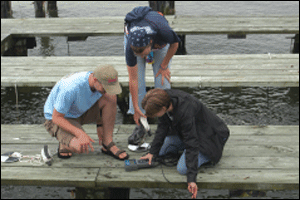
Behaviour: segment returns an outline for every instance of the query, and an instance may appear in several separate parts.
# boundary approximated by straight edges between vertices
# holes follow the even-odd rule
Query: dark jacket
[[[170,115],[173,116],[173,120],[166,114],[159,118],[158,127],[150,151],[151,154],[157,156],[166,136],[172,134],[172,135],[176,134],[181,138],[184,143],[186,150],[187,182],[196,182],[196,178],[198,170],[198,157],[199,151],[210,159],[213,164],[218,163],[222,155],[223,148],[229,136],[229,130],[224,122],[197,99],[188,93],[179,90],[169,89],[165,91],[170,95],[172,103],[174,109]]]
[[[153,40],[153,43],[152,50],[155,44],[161,46],[167,44],[172,44],[181,41],[177,35],[170,27],[165,17],[161,15],[157,12],[152,10],[151,8],[146,6],[147,7],[137,7],[127,14],[125,18],[125,22],[129,33],[136,29],[145,29],[147,35],[150,35]],[[132,67],[136,65],[137,61],[136,57],[130,47],[131,42],[129,37],[125,48],[125,52],[126,62],[127,65]]]

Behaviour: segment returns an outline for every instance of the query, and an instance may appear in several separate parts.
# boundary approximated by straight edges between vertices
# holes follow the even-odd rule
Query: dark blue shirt
[[[156,45],[161,46],[167,44],[172,44],[181,41],[177,35],[170,27],[167,21],[164,16],[160,15],[158,12],[154,11],[149,7],[137,7],[127,14],[125,20],[128,26],[127,27],[129,33],[137,29],[145,29],[148,35],[150,35],[153,42],[152,49]],[[130,47],[130,39],[128,39],[125,52],[126,60],[127,65],[131,67],[135,66],[137,63],[137,59]]]

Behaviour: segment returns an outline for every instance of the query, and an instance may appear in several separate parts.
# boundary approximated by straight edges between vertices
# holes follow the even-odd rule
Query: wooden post
[[[155,11],[157,11],[161,12],[165,15],[175,15],[175,1],[149,1],[149,6]],[[185,55],[187,54],[185,46],[185,35],[178,35],[181,40],[181,41],[177,50],[176,55]]]
[[[45,11],[44,2],[46,1],[34,1],[35,15],[36,18],[41,17],[45,17]]]
[[[175,8],[174,10],[175,4],[175,2],[173,1],[149,1],[149,5],[153,10],[161,12],[165,15],[174,15],[175,13]]]
[[[293,53],[298,53],[299,55],[299,34],[296,34],[294,38],[293,37],[294,41],[294,46],[292,52]]]
[[[1,1],[1,18],[12,18],[11,2],[12,1]]]
[[[48,14],[49,12],[49,17],[58,17],[57,6],[57,1],[47,1],[48,5],[47,8]]]
[[[48,3],[47,9],[50,10],[57,10],[57,1],[47,1]]]

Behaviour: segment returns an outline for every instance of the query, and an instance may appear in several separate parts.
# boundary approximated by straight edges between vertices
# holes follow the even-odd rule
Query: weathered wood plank
[[[68,167],[62,168],[43,166],[18,167],[14,167],[8,166],[4,167],[1,162],[1,184],[12,185],[36,185],[43,186],[41,185],[53,186],[58,186],[81,187],[95,187],[95,178],[99,172],[99,168],[76,168]]]
[[[132,172],[125,172],[123,168],[99,168],[91,168],[87,169],[83,168],[55,168],[51,167],[51,171],[46,167],[32,168],[34,167],[1,167],[1,180],[2,184],[21,185],[36,185],[80,187],[126,187],[143,188],[147,187],[158,188],[186,188],[186,177],[179,174],[174,167],[170,168],[164,167],[164,173],[168,180],[174,183],[180,183],[175,185],[167,182],[163,177],[160,167]],[[265,170],[261,169],[253,170],[246,169],[242,170],[217,170],[214,168],[207,168],[201,170],[199,174],[197,183],[199,188],[220,189],[225,189],[270,190],[295,190],[299,185],[299,176],[294,171],[284,170]],[[15,174],[12,176],[6,176],[9,174]],[[45,178],[40,179],[41,175]]]
[[[252,76],[244,77],[200,77],[172,77],[171,83],[172,87],[299,87],[299,76],[285,76],[263,77]],[[1,81],[3,81],[1,85],[3,87],[13,87],[16,85],[19,87],[53,87],[57,81],[59,81],[61,77],[40,77],[30,76],[28,77],[22,77],[22,82],[19,82],[21,78],[15,78],[1,77]],[[119,77],[119,81],[122,86],[128,87],[128,77]],[[146,77],[146,83],[148,87],[154,87],[154,82],[153,77]],[[273,81],[276,80],[276,82]]]
[[[290,189],[297,188],[299,185],[299,176],[294,171],[274,170],[251,170],[247,169],[241,170],[217,170],[214,168],[208,168],[199,173],[197,179],[198,188],[223,189],[225,188],[230,189],[242,189],[263,190],[276,189],[281,190],[285,188]],[[135,172],[124,173],[123,169],[116,169],[112,172],[110,168],[106,168],[100,171],[97,181],[97,185],[104,187],[114,186],[119,187],[126,184],[129,187],[144,187],[167,188],[186,188],[186,177],[178,174],[174,168],[168,168],[164,167],[164,173],[168,180],[174,183],[181,183],[176,185],[168,183],[163,177],[161,170],[160,168],[142,170]],[[131,179],[131,182],[125,181]],[[132,175],[135,178],[132,180]],[[151,177],[149,174],[151,171]]]
[[[235,145],[231,142],[226,145],[224,151],[223,158],[230,159],[235,159],[243,157],[246,165],[253,157],[258,159],[263,158],[275,159],[280,158],[293,157],[294,161],[292,163],[298,162],[295,158],[299,157],[299,144],[286,144],[274,145],[276,144],[268,145],[263,145],[259,144],[255,145],[247,144],[239,145]],[[21,145],[17,143],[13,144],[11,143],[5,144],[4,142],[1,148],[1,153],[13,151],[20,152],[24,155],[33,156],[39,153],[40,149],[42,149],[44,144],[47,144],[52,154],[56,154],[58,146],[58,142],[53,140],[52,143],[46,140],[44,143],[36,143],[32,144],[22,143]],[[105,155],[101,156],[100,150],[101,146],[98,145],[98,141],[97,137],[91,137],[96,141],[93,145],[94,149],[95,149],[94,153],[85,154],[83,157],[79,155],[74,156],[73,163],[79,159],[91,159],[91,157],[104,158],[102,157],[109,158]],[[129,153],[132,158],[139,158],[141,155],[138,153],[128,151],[126,144],[118,142],[118,145]],[[223,162],[221,167],[231,168],[236,167],[242,167],[239,165],[235,165],[230,163]],[[24,162],[14,163],[14,166],[29,166],[31,163]],[[3,163],[3,166],[11,166],[11,164]],[[113,159],[112,163],[117,163],[119,162]],[[58,164],[57,167],[63,167],[63,165]],[[147,141],[151,142],[152,138]],[[56,161],[59,162],[59,159],[56,159]]]
[[[175,56],[172,60],[171,72],[172,74],[171,82],[173,87],[209,87],[262,86],[293,87],[299,87],[299,54],[273,54],[271,55],[205,55],[183,56]],[[14,86],[46,86],[51,87],[65,75],[79,71],[87,71],[92,70],[101,63],[110,64],[114,66],[118,70],[120,83],[124,86],[128,86],[128,74],[124,56],[112,56],[110,57],[49,57],[45,58],[39,57],[30,57],[26,58],[18,57],[1,57],[1,85],[5,87]],[[152,67],[147,65],[146,74],[146,84],[153,87],[154,83]]]
[[[294,31],[299,31],[299,25],[295,25],[299,22],[299,18],[290,17],[272,16],[268,17],[260,16],[222,16],[198,16],[198,18],[191,16],[176,16],[176,19],[173,19],[171,27],[173,27],[174,31],[180,34],[219,34],[238,33],[249,34],[276,33],[288,33],[294,27]],[[197,20],[196,22],[193,20]]]
[[[289,144],[294,145],[298,144],[299,136],[300,135],[291,135],[288,137],[284,135],[273,136],[272,134],[271,136],[265,135],[238,135],[233,138],[231,138],[229,142],[233,144],[240,145],[254,145],[256,144],[268,146],[269,145],[287,145]],[[47,138],[47,134],[49,133],[45,132],[40,135],[35,134],[37,133],[28,134],[25,136],[16,136],[12,138],[7,138],[3,137],[1,143],[6,144],[18,143],[21,144],[33,144],[37,143],[41,144],[48,143],[56,143],[56,141],[51,139],[52,138]],[[129,132],[130,133],[120,135],[116,133],[116,140],[117,144],[118,142],[122,143],[122,141],[126,140],[127,142],[127,139],[131,133]],[[92,139],[96,139],[97,141],[97,135],[92,135]]]
[[[230,133],[231,135],[248,136],[269,136],[267,137],[274,136],[299,136],[299,126],[292,125],[286,126],[279,125],[259,126],[254,126],[250,125],[246,126],[233,125],[229,125]],[[26,137],[31,138],[38,138],[42,139],[48,136],[46,130],[42,124],[31,125],[25,124],[1,124],[1,132],[6,134],[1,136],[1,141],[2,143],[5,139]],[[126,135],[132,132],[135,126],[131,125],[120,125],[116,124],[114,128],[114,134],[118,135]],[[83,125],[83,129],[89,134],[96,135],[96,125],[90,124],[86,125]],[[155,132],[157,125],[150,125],[152,132]]]
[[[216,169],[267,169],[271,170],[278,169],[294,170],[295,171],[299,169],[299,159],[295,159],[292,154],[287,154],[284,156],[275,156],[271,157],[267,156],[266,157],[255,155],[246,157],[241,155],[236,157],[235,154],[229,155],[227,152],[227,155],[225,154],[219,163]],[[115,168],[124,168],[124,163],[116,160],[100,152],[100,147],[95,152],[91,152],[88,154],[84,154],[82,155],[76,154],[67,162],[64,161],[55,157],[55,168],[100,168],[110,167]],[[40,167],[40,162],[29,163],[29,159],[24,158],[19,162],[13,164],[11,163],[1,163],[3,167]],[[125,146],[124,148],[132,158],[138,159],[143,155],[130,152]],[[36,154],[40,154],[40,150],[44,147],[40,145],[41,146],[36,146],[35,153],[30,151],[35,154],[22,154],[27,156],[35,156]],[[3,152],[9,152],[8,150]],[[226,153],[227,149],[224,150]]]
[[[195,76],[195,74],[202,76],[227,76],[229,77],[249,75],[257,75],[258,71],[266,76],[277,75],[296,75],[298,69],[281,69],[286,66],[284,64],[282,68],[271,67],[271,68],[266,67],[263,69],[237,69],[239,70],[233,69],[212,69],[220,66],[214,66],[210,69],[195,65],[195,66],[185,66],[180,69],[180,66],[176,66],[172,65],[172,69],[171,70],[172,76],[176,77],[185,76]],[[29,66],[31,67],[13,67],[5,69],[5,73],[13,73],[17,71],[20,75],[23,72],[30,76],[45,76],[45,73],[46,70],[39,67],[35,67]],[[63,66],[59,66],[51,67],[51,74],[46,74],[48,76],[54,76],[61,77],[62,73],[66,74],[66,75],[70,73],[70,67],[66,67],[62,65]],[[128,76],[128,72],[127,69],[123,69],[119,70],[118,69],[119,77],[124,76]],[[151,67],[146,70],[146,76],[150,77],[153,76],[153,71]],[[81,71],[88,71],[86,67],[82,67],[74,66],[78,72]],[[226,68],[225,66],[222,67]]]
[[[277,136],[284,135],[299,135],[299,125],[290,125],[286,126],[282,125],[270,125],[266,126],[250,125],[228,125],[231,135],[279,135]],[[19,135],[23,135],[41,133],[46,133],[43,124],[1,124],[1,131],[8,133],[8,137],[14,134]],[[135,127],[133,125],[119,124],[115,124],[114,133],[118,134],[127,134],[128,132],[132,132]],[[95,130],[96,125],[92,124],[84,124],[83,127],[87,133],[92,134]],[[153,131],[157,129],[157,125],[151,124],[150,126]],[[6,137],[3,134],[2,137]]]
[[[215,166],[207,166],[200,169],[197,180],[199,188],[230,189],[297,189],[299,186],[299,126],[229,126],[231,135],[225,147],[223,156],[220,162]],[[165,176],[171,181],[180,184],[172,185],[166,182],[162,175],[160,167],[132,172],[125,172],[123,167],[124,163],[116,160],[104,154],[100,153],[100,147],[98,143],[95,125],[84,125],[84,129],[97,142],[94,144],[95,152],[80,155],[76,153],[70,160],[56,159],[51,167],[35,165],[26,162],[10,163],[1,163],[1,184],[29,185],[41,185],[83,187],[149,187],[186,188],[186,177],[178,174],[175,167],[163,167]],[[42,125],[1,125],[1,152],[14,151],[20,151],[25,155],[34,155],[38,153],[44,144],[49,144],[50,149],[55,151],[57,147],[57,141],[48,134]],[[115,125],[114,136],[114,140],[120,148],[127,149],[127,139],[134,128],[134,125]],[[127,150],[133,159],[141,157],[143,153],[130,152]],[[156,129],[156,125],[150,125],[153,131]],[[151,141],[153,136],[146,140]]]
[[[225,34],[238,32],[248,34],[255,34],[294,33],[299,33],[299,16],[167,16],[170,26],[179,34]],[[11,34],[17,35],[19,37],[24,36],[74,36],[79,35],[83,36],[110,35],[123,35],[124,16],[111,16],[107,17],[87,18],[60,18],[28,19],[1,19],[1,29],[10,26],[9,30]]]

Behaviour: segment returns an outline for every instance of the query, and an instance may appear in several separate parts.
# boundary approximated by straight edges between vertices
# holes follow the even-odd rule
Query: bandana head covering
[[[147,34],[145,30],[143,29],[138,29],[133,32],[132,32],[129,34],[130,44],[131,45],[135,47],[143,47],[147,46],[150,42],[151,37],[148,35]]]

